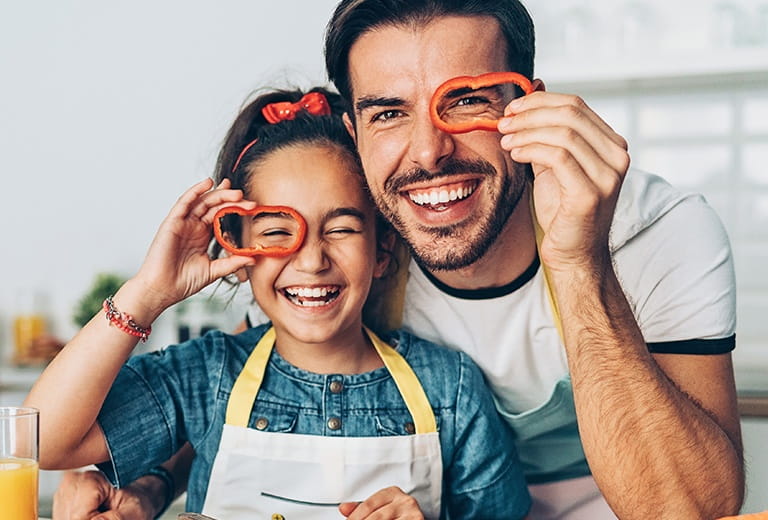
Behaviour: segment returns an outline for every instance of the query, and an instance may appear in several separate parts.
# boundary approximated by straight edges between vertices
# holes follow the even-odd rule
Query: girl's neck
[[[321,342],[307,342],[295,337],[276,328],[276,337],[275,348],[282,358],[292,365],[303,370],[319,374],[357,374],[367,372],[382,367],[383,363],[367,335],[361,326],[336,336],[332,340]]]

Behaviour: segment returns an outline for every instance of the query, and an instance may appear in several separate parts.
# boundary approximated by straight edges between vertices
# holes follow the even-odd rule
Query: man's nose
[[[421,116],[416,118],[411,130],[408,146],[408,158],[411,163],[427,171],[433,171],[438,170],[442,161],[450,156],[454,150],[454,141],[451,135],[436,128],[426,112]]]
[[[322,272],[330,267],[330,261],[325,248],[325,242],[320,239],[315,238],[311,239],[308,237],[299,249],[294,255],[293,264],[295,269],[301,272],[312,273]]]

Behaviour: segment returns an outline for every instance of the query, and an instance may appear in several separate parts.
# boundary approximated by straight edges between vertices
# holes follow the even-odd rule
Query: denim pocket
[[[378,415],[375,418],[377,432],[378,436],[408,435],[416,433],[411,415],[407,411],[405,412],[396,414]],[[440,417],[435,415],[438,432],[440,429]]]
[[[280,433],[289,433],[293,431],[296,425],[297,419],[299,414],[298,409],[286,406],[258,406],[251,414],[249,427],[260,431]]]

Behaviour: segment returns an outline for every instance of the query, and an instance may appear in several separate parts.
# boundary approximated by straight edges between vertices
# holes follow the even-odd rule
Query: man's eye
[[[489,100],[487,98],[478,96],[473,96],[471,97],[465,97],[458,100],[456,104],[458,106],[466,106],[482,104],[488,104]]]
[[[397,110],[387,110],[382,112],[376,113],[371,119],[372,122],[385,122],[396,118],[401,116],[403,114]]]

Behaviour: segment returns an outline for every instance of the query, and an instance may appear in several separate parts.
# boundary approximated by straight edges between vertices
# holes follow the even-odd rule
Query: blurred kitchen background
[[[0,301],[0,404],[18,404],[41,369],[39,359],[77,331],[74,316],[96,298],[107,277],[128,277],[138,268],[156,228],[176,198],[187,186],[211,174],[221,139],[246,96],[260,86],[325,84],[321,37],[336,0],[229,1],[103,2],[96,0],[0,2],[0,169],[3,181],[0,220],[3,238]],[[739,317],[735,358],[750,483],[744,512],[768,509],[768,278],[763,270],[768,262],[768,0],[537,0],[527,0],[538,34],[537,74],[551,90],[578,93],[629,141],[634,166],[663,175],[682,189],[702,192],[719,213],[731,237],[737,269]],[[211,327],[232,327],[242,318],[248,294],[233,295],[219,288],[167,312],[159,319],[147,348],[158,348]],[[47,332],[34,351],[16,351],[13,326],[28,331]],[[40,482],[44,513],[60,474],[44,471]]]

